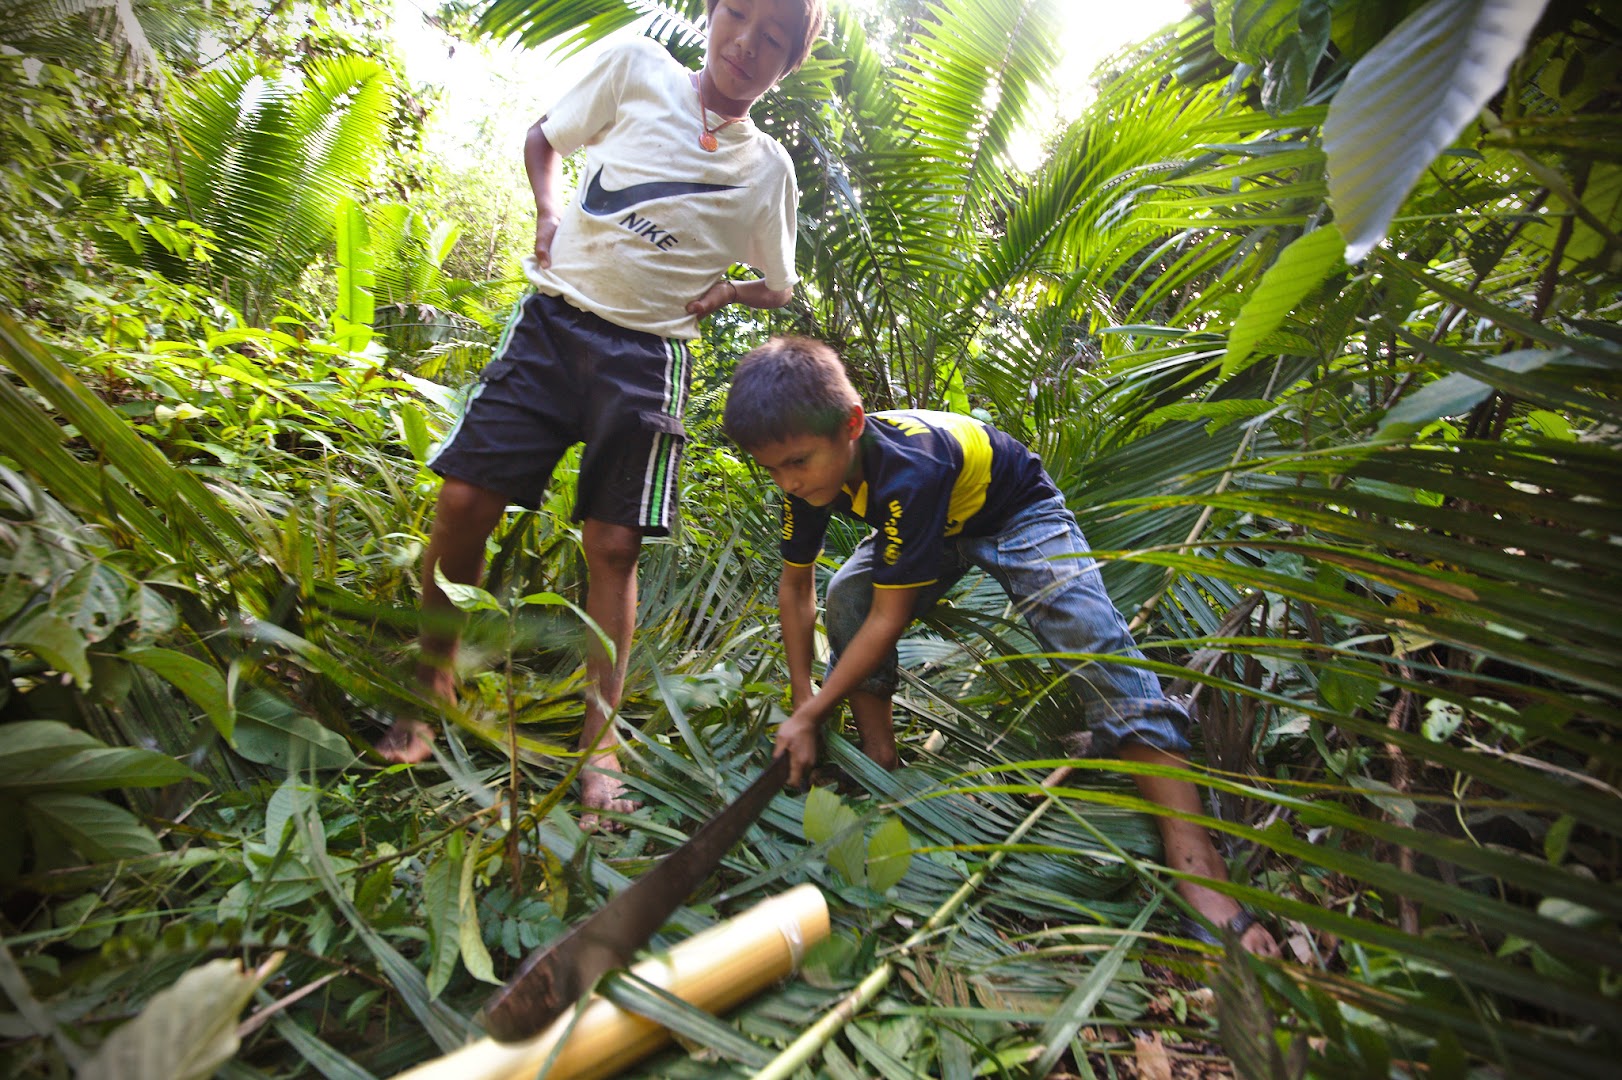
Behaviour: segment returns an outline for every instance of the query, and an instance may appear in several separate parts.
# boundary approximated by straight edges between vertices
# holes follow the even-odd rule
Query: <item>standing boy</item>
[[[424,562],[420,677],[430,697],[454,702],[455,612],[434,578],[436,566],[453,582],[474,583],[482,574],[485,543],[508,503],[537,508],[560,456],[575,442],[584,442],[574,516],[581,523],[588,578],[586,611],[614,644],[614,655],[588,644],[589,691],[579,746],[590,755],[582,777],[582,800],[588,811],[627,811],[611,722],[619,705],[636,608],[636,566],[642,537],[670,531],[684,434],[682,418],[690,377],[686,341],[698,336],[698,320],[735,301],[757,308],[781,307],[792,295],[798,193],[791,161],[781,145],[752,124],[748,111],[763,94],[804,61],[822,28],[824,0],[707,0],[709,35],[704,68],[695,75],[645,38],[618,45],[528,133],[524,159],[537,206],[535,246],[523,267],[536,289],[520,303],[455,430],[429,466],[445,478]],[[400,722],[383,737],[377,749],[391,761],[419,761],[429,755],[433,730],[420,722]],[[562,158],[584,146],[583,187],[568,207],[559,206]],[[737,262],[759,268],[764,277],[735,281],[724,275]]]
[[[820,727],[843,699],[849,702],[864,752],[886,769],[898,765],[892,715],[897,640],[914,617],[929,609],[973,564],[996,578],[1048,652],[1142,657],[1107,595],[1078,525],[1037,457],[1007,434],[965,415],[916,411],[865,413],[836,353],[823,343],[804,338],[774,338],[739,361],[725,410],[724,431],[763,467],[783,493],[779,611],[791,682],[793,713],[780,728],[775,752],[790,755],[792,781],[798,784],[818,758]],[[1163,695],[1154,675],[1131,665],[1104,663],[1069,672],[1083,699],[1095,753],[1160,765],[1185,765],[1187,715]],[[813,569],[829,518],[835,511],[874,527],[828,584],[825,619],[832,654],[824,685],[813,694],[811,670],[816,604]],[[1204,827],[1162,815],[1156,818],[1170,867],[1208,878],[1226,881],[1225,867]],[[1249,951],[1274,956],[1279,950],[1272,936],[1230,897],[1191,881],[1176,886],[1189,903],[1214,924],[1232,928]],[[1143,775],[1134,778],[1145,799],[1185,814],[1201,812],[1197,790],[1186,781]]]

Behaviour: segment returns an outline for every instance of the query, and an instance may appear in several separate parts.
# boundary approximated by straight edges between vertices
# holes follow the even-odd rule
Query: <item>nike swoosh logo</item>
[[[597,216],[608,216],[655,199],[736,189],[740,185],[734,185],[665,181],[641,183],[614,190],[603,187],[600,180],[602,169],[600,166],[598,172],[592,176],[580,205],[585,212]]]

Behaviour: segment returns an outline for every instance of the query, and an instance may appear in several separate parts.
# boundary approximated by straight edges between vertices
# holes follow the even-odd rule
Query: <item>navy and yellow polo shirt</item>
[[[864,483],[854,492],[847,487],[831,505],[818,508],[785,493],[783,497],[781,555],[789,565],[812,565],[821,551],[828,520],[834,512],[866,522],[878,532],[873,580],[875,587],[913,587],[931,584],[938,576],[945,539],[956,535],[979,536],[994,534],[1016,512],[1059,493],[1037,456],[1012,437],[967,415],[911,410],[870,413],[859,446]]]

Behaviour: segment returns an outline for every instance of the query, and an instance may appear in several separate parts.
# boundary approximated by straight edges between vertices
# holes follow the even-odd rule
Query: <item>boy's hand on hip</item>
[[[810,770],[815,766],[820,750],[820,722],[803,710],[798,710],[779,727],[774,750],[774,757],[786,754],[790,757],[790,786],[801,787]]]
[[[550,251],[560,218],[556,215],[540,214],[537,219],[534,253],[538,263],[543,268],[550,268]]]
[[[711,314],[738,299],[738,286],[729,279],[722,279],[708,289],[698,298],[690,302],[686,307],[687,313],[701,319]]]

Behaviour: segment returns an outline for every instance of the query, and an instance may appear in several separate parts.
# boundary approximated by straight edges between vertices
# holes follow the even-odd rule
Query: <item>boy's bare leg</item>
[[[482,574],[485,543],[507,505],[504,495],[451,477],[441,487],[427,549],[424,555],[422,609],[425,627],[420,634],[417,677],[427,698],[449,705],[456,701],[454,666],[459,634],[448,628],[457,610],[434,580],[436,564],[452,582],[476,584]],[[420,720],[397,720],[377,743],[378,753],[389,761],[407,763],[425,760],[431,753],[434,730]]]
[[[583,542],[588,572],[586,612],[614,644],[615,660],[612,664],[594,635],[587,645],[587,675],[590,683],[579,748],[591,753],[581,774],[582,803],[588,811],[630,812],[639,804],[621,797],[625,790],[617,755],[618,737],[609,726],[621,700],[637,605],[637,561],[642,538],[639,530],[588,518],[583,524]],[[594,829],[600,821],[595,813],[587,813],[581,820],[581,828]]]
[[[1197,824],[1163,816],[1156,818],[1163,842],[1166,862],[1172,869],[1222,881],[1228,880],[1226,868],[1212,841],[1209,830]],[[1141,795],[1149,801],[1183,813],[1203,814],[1197,788],[1187,781],[1165,777],[1140,775],[1133,777]],[[1234,899],[1209,888],[1189,881],[1179,881],[1176,886],[1179,893],[1201,914],[1219,927],[1226,925],[1242,909]],[[1186,760],[1137,742],[1121,745],[1119,757],[1136,762],[1177,767],[1187,766]],[[1241,937],[1240,945],[1249,952],[1268,957],[1280,956],[1280,947],[1264,926],[1252,925]]]
[[[886,770],[893,771],[900,765],[894,733],[892,698],[867,691],[857,690],[847,697],[857,727],[863,751],[869,758]]]

